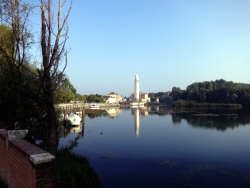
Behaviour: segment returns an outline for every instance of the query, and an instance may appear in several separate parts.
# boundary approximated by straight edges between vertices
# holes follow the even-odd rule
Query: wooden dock
[[[78,105],[74,106],[70,105],[68,106],[64,106],[60,107],[62,110],[63,115],[64,113],[64,118],[62,119],[66,120],[66,114],[73,113],[78,113],[79,115],[82,119],[82,123],[85,123],[85,116],[86,112],[85,111],[85,107],[83,106],[76,106]]]
[[[82,119],[82,123],[85,123],[85,117],[86,113],[99,113],[101,112],[102,113],[107,111],[104,109],[93,109],[87,108],[83,105],[66,105],[64,106],[58,106],[61,108],[63,115],[64,113],[64,118],[62,119],[66,120],[66,114],[73,113],[78,113],[79,115]]]

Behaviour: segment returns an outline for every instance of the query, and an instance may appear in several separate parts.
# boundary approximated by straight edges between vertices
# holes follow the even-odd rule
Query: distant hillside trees
[[[229,82],[222,79],[214,81],[194,83],[188,86],[183,97],[180,99],[187,100],[191,100],[198,102],[219,103],[223,103],[227,104],[230,103],[234,103],[241,104],[245,106],[250,106],[250,84],[236,83],[235,83],[231,81]]]
[[[235,83],[231,81],[226,81],[223,79],[219,79],[221,80],[211,81],[199,82],[191,84],[192,85],[187,86],[186,90],[182,90],[178,87],[173,87],[171,93],[167,96],[167,92],[151,93],[150,95],[154,97],[159,97],[161,103],[178,106],[190,106],[198,104],[207,103],[231,104],[241,104],[244,106],[250,106],[250,84],[239,83]]]

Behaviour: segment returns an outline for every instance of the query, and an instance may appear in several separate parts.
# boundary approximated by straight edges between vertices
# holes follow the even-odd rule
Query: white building
[[[118,94],[114,92],[112,92],[108,94],[107,93],[108,99],[106,102],[107,103],[117,103],[123,100],[122,96],[121,96]]]

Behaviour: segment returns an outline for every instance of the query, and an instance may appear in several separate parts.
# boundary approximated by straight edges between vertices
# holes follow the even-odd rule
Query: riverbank
[[[62,147],[58,150],[56,164],[56,170],[55,168],[57,183],[56,187],[60,188],[77,187],[97,188],[99,187],[101,183],[98,177],[98,175],[90,165],[89,160],[85,157],[76,154],[72,151],[79,143],[79,137],[80,139],[79,135],[75,140],[71,140],[71,143],[67,146]]]

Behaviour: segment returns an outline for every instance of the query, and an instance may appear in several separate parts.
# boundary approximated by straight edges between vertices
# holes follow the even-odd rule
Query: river
[[[102,184],[101,187],[107,188],[118,187],[163,187],[238,187],[250,187],[250,115],[249,111],[219,108],[213,109],[208,108],[180,109],[169,109],[158,107],[144,107],[142,108],[117,108],[109,109],[104,113],[98,113],[86,114],[85,122],[80,129],[67,129],[64,135],[60,140],[60,145],[67,145],[69,140],[74,138],[80,134],[81,138],[78,147],[74,149],[75,153],[85,156],[89,159],[91,165],[97,173]]]

